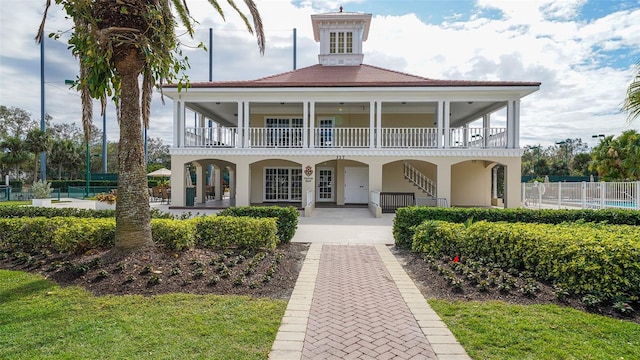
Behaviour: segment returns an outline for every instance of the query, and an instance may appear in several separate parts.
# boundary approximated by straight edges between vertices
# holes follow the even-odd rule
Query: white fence
[[[595,209],[618,208],[640,210],[640,181],[635,182],[592,182],[570,183],[565,182],[549,183],[522,183],[522,205],[528,208],[572,208]]]

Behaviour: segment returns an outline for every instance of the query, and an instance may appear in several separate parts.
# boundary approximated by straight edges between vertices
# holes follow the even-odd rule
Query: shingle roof
[[[240,81],[198,82],[189,84],[193,88],[254,88],[283,87],[467,87],[490,86],[540,86],[539,82],[488,81],[448,80],[437,80],[413,75],[369,65],[349,66],[324,66],[319,64],[295,70],[254,80]],[[173,83],[165,87],[177,87]]]

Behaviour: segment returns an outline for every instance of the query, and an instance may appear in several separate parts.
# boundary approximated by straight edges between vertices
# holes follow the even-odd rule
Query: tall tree
[[[187,33],[193,38],[195,20],[191,16],[184,0],[55,0],[75,23],[69,42],[72,53],[80,59],[80,74],[74,86],[80,90],[83,108],[83,123],[86,139],[90,138],[89,129],[91,122],[92,98],[101,100],[103,112],[108,96],[114,100],[118,109],[118,120],[120,127],[120,135],[118,153],[118,196],[116,212],[116,235],[113,254],[117,255],[152,245],[148,196],[142,137],[142,125],[148,128],[152,88],[167,82],[177,82],[180,90],[185,84],[186,79],[182,74],[188,65],[186,57],[182,57],[175,29],[177,23],[175,17],[187,28]],[[252,16],[260,51],[264,51],[264,34],[259,13],[253,0],[244,0]],[[244,21],[250,33],[253,29],[247,18],[232,0],[226,0]],[[47,0],[47,5],[36,40],[41,42],[46,16],[51,0]],[[224,18],[223,11],[217,0],[209,0],[216,11]],[[141,97],[139,80],[142,76],[142,95]]]
[[[627,113],[629,122],[632,122],[637,119],[640,115],[640,62],[637,67],[637,71],[634,79],[629,86],[627,90],[627,94],[623,104],[623,110]]]
[[[29,153],[26,149],[25,142],[21,138],[14,136],[7,138],[0,143],[0,162],[7,165],[7,167],[13,167],[14,171],[16,175],[16,179],[20,180],[20,167],[29,160]]]
[[[57,169],[57,178],[59,181],[62,177],[62,171],[63,167],[68,171],[73,171],[74,173],[78,166],[82,165],[82,155],[83,151],[79,143],[75,143],[70,139],[55,139],[52,144],[50,155],[47,158],[52,165]]]
[[[48,152],[51,148],[52,140],[51,134],[45,131],[38,129],[32,129],[27,132],[25,142],[25,147],[27,151],[31,152],[34,156],[34,165],[33,182],[37,181],[38,175],[38,166],[40,158],[40,153],[44,152]]]
[[[592,161],[589,169],[596,171],[601,179],[607,181],[619,181],[640,180],[640,134],[634,130],[629,130],[624,132],[616,138],[612,136],[605,137],[593,150],[591,154]]]
[[[30,129],[36,127],[36,122],[31,119],[30,113],[23,109],[14,107],[0,106],[0,141],[4,140],[10,137],[16,137],[23,138],[24,134]]]

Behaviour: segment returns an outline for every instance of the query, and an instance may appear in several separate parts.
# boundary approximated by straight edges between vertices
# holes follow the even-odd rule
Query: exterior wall
[[[335,200],[338,205],[344,205],[344,175],[345,167],[369,167],[369,191],[401,191],[416,192],[417,196],[425,196],[403,178],[403,161],[408,158],[412,165],[436,182],[438,187],[438,197],[446,197],[450,205],[467,206],[490,206],[491,186],[491,169],[494,164],[499,163],[507,167],[506,179],[505,202],[506,207],[520,207],[520,157],[483,156],[480,152],[474,156],[436,156],[417,159],[411,156],[348,156],[348,160],[340,156],[337,160],[335,155],[291,155],[287,156],[267,155],[172,155],[172,174],[171,178],[173,206],[185,206],[184,173],[179,170],[184,168],[185,164],[195,161],[199,162],[204,166],[211,159],[225,159],[225,163],[235,166],[234,177],[236,181],[235,191],[236,205],[243,206],[263,202],[263,167],[268,166],[302,167],[311,166],[313,173],[310,177],[303,174],[303,207],[307,203],[306,192],[311,189],[315,201],[317,167],[331,167],[335,169]]]
[[[270,159],[257,162],[250,165],[251,177],[250,187],[251,191],[249,199],[251,203],[260,203],[264,201],[264,167],[277,167],[300,168],[301,164],[290,161],[279,159]]]
[[[384,109],[383,107],[382,120],[381,124],[383,128],[388,127],[426,127],[428,128],[436,126],[434,114],[388,114],[384,113]]]
[[[426,197],[428,196],[415,186],[408,180],[404,178],[404,161],[398,161],[383,165],[382,192],[411,192],[415,193],[416,197]],[[421,172],[426,176],[435,181],[437,174],[437,168],[435,165],[422,160],[409,160],[410,164]]]
[[[435,127],[435,114],[390,114],[382,113],[382,127]],[[334,127],[361,127],[368,128],[370,125],[370,117],[368,113],[359,114],[334,112],[335,113],[315,113],[314,127],[318,127],[318,118],[334,118]],[[270,117],[274,117],[291,118],[295,117],[302,118],[302,113],[270,114],[260,113],[254,114],[252,113],[250,117],[250,127],[265,127],[265,118]]]
[[[451,175],[451,206],[491,206],[491,172],[492,166],[487,166],[485,161],[470,160],[452,166]]]

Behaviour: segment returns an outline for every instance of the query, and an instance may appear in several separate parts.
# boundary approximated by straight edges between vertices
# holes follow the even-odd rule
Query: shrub
[[[416,251],[426,252],[434,256],[451,257],[458,255],[473,259],[482,259],[493,262],[503,268],[530,272],[540,279],[562,284],[569,291],[577,295],[600,294],[605,300],[620,297],[637,298],[640,291],[640,231],[637,227],[621,225],[612,225],[588,223],[580,224],[538,224],[477,222],[466,228],[462,225],[438,221],[430,221],[416,227],[412,248]]]
[[[272,249],[276,247],[278,242],[276,222],[275,218],[261,218],[222,216],[208,216],[194,219],[195,224],[195,239],[198,246],[217,248],[236,246],[240,248],[253,249],[265,248]]]
[[[427,220],[438,220],[456,223],[464,223],[471,218],[475,221],[488,221],[495,222],[502,221],[511,223],[516,222],[558,224],[565,222],[574,222],[578,221],[589,222],[605,222],[610,224],[627,225],[640,225],[640,211],[635,210],[619,209],[592,210],[588,209],[573,210],[563,209],[559,210],[509,209],[479,208],[457,208],[423,207],[414,206],[397,209],[394,219],[393,232],[396,245],[405,248],[410,248],[413,237],[414,227]]]
[[[155,219],[151,220],[151,226],[152,236],[155,243],[160,244],[169,249],[180,251],[180,250],[192,248],[195,244],[195,223],[190,220]]]
[[[35,199],[47,199],[49,198],[52,191],[51,184],[47,182],[40,180],[33,182],[33,184],[31,190]]]
[[[234,207],[226,209],[218,214],[222,216],[243,216],[257,218],[277,218],[277,235],[280,243],[289,243],[295,234],[297,227],[299,212],[295,207],[264,206],[260,207]]]
[[[110,247],[113,243],[115,234],[115,219],[85,219],[69,217],[56,217],[50,218],[40,217],[26,218],[16,219],[0,219],[0,245],[4,247],[19,249],[26,252],[32,252],[46,248],[61,252],[80,253],[90,249]]]
[[[96,218],[111,218],[115,217],[115,210],[105,210],[99,211],[91,209],[65,208],[50,208],[40,207],[18,206],[0,206],[0,218],[38,217],[45,217],[49,218],[56,217]],[[159,218],[172,219],[176,217],[171,214],[162,212],[155,208],[151,210],[151,218]]]

